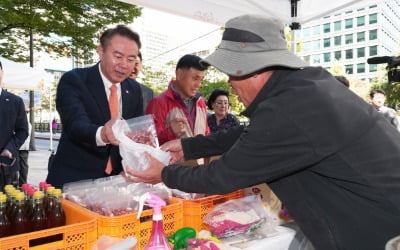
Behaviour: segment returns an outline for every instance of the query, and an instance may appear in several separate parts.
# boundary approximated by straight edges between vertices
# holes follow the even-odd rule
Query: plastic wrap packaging
[[[186,200],[193,200],[203,198],[207,196],[206,194],[196,193],[187,193],[183,191],[176,189],[171,189],[172,193],[173,196],[179,198]]]
[[[208,224],[212,233],[219,238],[225,238],[244,233],[250,233],[262,225],[266,220],[267,214],[259,196],[248,196],[240,199],[230,200],[217,206],[204,217],[204,223]]]
[[[68,183],[64,186],[64,198],[72,201],[92,211],[104,216],[117,216],[135,212],[138,210],[139,198],[145,193],[150,192],[156,194],[169,204],[169,200],[172,195],[170,189],[163,184],[159,184],[155,185],[143,183],[134,183],[121,176],[113,176],[94,180],[90,180]]]
[[[138,117],[127,120],[117,120],[112,128],[115,136],[120,142],[119,147],[120,154],[122,158],[122,164],[125,172],[129,176],[129,169],[140,171],[146,170],[149,164],[149,160],[145,153],[147,152],[164,164],[168,166],[170,159],[170,154],[159,149],[158,141],[153,118],[150,114],[144,116]]]

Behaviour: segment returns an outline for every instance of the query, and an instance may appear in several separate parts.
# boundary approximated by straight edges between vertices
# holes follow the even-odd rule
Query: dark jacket
[[[245,128],[241,127],[207,137],[201,136],[182,140],[185,158],[196,158],[225,152],[220,159],[205,166],[197,167],[165,167],[162,173],[163,180],[167,186],[189,192],[212,193],[225,193],[260,183],[266,182],[288,208],[289,212],[316,248],[322,250],[337,249],[360,250],[372,250],[383,249],[387,241],[400,233],[400,134],[374,108],[338,82],[327,72],[320,68],[306,68],[302,70],[283,70],[275,71],[267,83],[244,113],[250,120],[249,126]]]
[[[3,89],[0,96],[0,154],[4,149],[8,149],[17,160],[18,157],[18,150],[28,136],[28,127],[27,116],[25,110],[25,106],[23,100],[19,97]],[[12,167],[4,167],[4,171],[6,175],[11,174],[19,170],[18,159]]]
[[[51,184],[57,187],[62,187],[64,183],[88,179],[94,179],[104,177],[106,165],[110,155],[113,167],[112,175],[119,174],[122,170],[121,158],[118,147],[108,144],[105,146],[97,146],[96,141],[96,130],[110,120],[110,114],[106,92],[97,64],[91,67],[82,69],[75,69],[64,74],[60,80],[57,90],[56,103],[57,110],[60,116],[63,128],[57,151],[50,167],[46,181]],[[121,82],[122,116],[124,120],[143,115],[143,106],[141,90],[139,84],[135,81],[129,78]]]

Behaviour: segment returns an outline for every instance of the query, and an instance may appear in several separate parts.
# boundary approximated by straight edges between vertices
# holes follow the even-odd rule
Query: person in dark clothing
[[[370,92],[370,95],[371,105],[389,121],[391,125],[393,125],[399,132],[400,130],[400,124],[396,111],[393,109],[384,105],[385,103],[386,98],[385,93],[383,90],[379,89],[375,89]]]
[[[142,93],[143,101],[143,112],[144,114],[148,103],[154,98],[154,91],[149,87],[139,82]],[[133,71],[132,72],[130,76],[130,78],[136,81],[137,81],[137,78],[142,68],[142,55],[140,51],[139,50],[137,60]]]
[[[235,115],[229,112],[230,105],[229,100],[229,92],[223,89],[215,89],[211,94],[207,102],[207,106],[210,110],[214,110],[214,114],[209,114],[207,118],[208,125],[211,133],[215,133],[219,131],[227,129],[234,126],[238,126],[240,123],[238,119],[237,119]]]
[[[266,182],[288,209],[291,215],[315,248],[323,250],[369,250],[384,249],[386,242],[400,234],[400,134],[369,104],[337,82],[333,76],[321,67],[311,67],[287,50],[282,23],[276,19],[253,15],[244,15],[229,20],[226,24],[221,43],[216,51],[202,61],[229,75],[228,84],[247,109],[242,113],[251,120],[247,127],[240,126],[208,136],[199,136],[171,141],[161,146],[162,150],[170,151],[174,161],[182,155],[187,159],[223,154],[220,159],[200,167],[165,166],[150,156],[151,162],[150,167],[144,171],[129,172],[139,181],[150,183],[164,182],[168,187],[188,192],[222,194]]]
[[[25,111],[25,107],[22,98],[11,93],[2,88],[3,84],[3,74],[4,74],[1,62],[0,63],[0,155],[1,159],[0,164],[0,191],[3,191],[5,185],[10,184],[18,185],[18,182],[14,183],[17,177],[17,173],[19,169],[19,160],[18,150],[28,136],[28,126],[27,117]]]

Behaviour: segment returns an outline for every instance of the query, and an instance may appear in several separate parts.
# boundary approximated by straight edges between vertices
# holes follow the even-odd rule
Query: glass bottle
[[[63,226],[66,224],[66,218],[64,210],[61,203],[62,193],[61,189],[55,189],[53,192],[53,197],[54,205],[51,214],[50,222],[51,220],[52,227],[56,227]]]
[[[42,191],[38,191],[36,192],[35,192],[33,197],[34,201],[34,207],[32,212],[31,223],[31,231],[33,232],[45,229],[47,228],[47,220],[45,211],[43,207],[43,199],[44,195]]]
[[[51,198],[53,192],[55,188],[56,187],[54,187],[49,184],[48,183],[45,187],[45,189],[43,201],[43,206],[47,214],[49,203],[52,202],[52,196]],[[51,203],[50,206],[52,205]]]
[[[7,196],[3,194],[1,195],[0,196],[0,238],[5,237],[11,235],[11,225],[10,221],[6,212],[7,204]]]
[[[25,198],[24,193],[20,192],[16,194],[15,199],[15,210],[12,214],[11,221],[13,222],[12,226],[13,230],[12,231],[14,235],[24,233],[26,233],[30,231],[30,222],[28,217],[27,216],[25,208]]]

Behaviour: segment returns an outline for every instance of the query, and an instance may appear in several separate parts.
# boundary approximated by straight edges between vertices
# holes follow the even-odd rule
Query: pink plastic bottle
[[[152,220],[153,220],[151,236],[144,250],[172,250],[172,249],[168,242],[163,226],[161,207],[166,205],[165,201],[156,195],[149,193],[145,193],[140,199],[139,209],[138,214],[138,218],[140,218],[141,213],[143,209],[144,203],[154,209]]]

